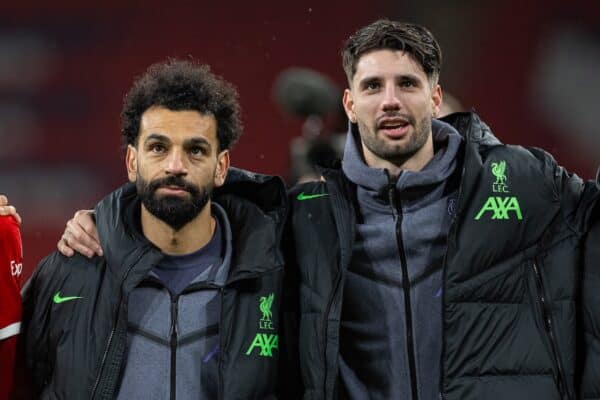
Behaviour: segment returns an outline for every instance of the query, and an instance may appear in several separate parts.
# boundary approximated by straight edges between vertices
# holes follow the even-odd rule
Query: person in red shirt
[[[6,196],[0,195],[0,319],[0,399],[8,399],[13,380],[17,336],[20,332],[21,314],[21,299],[20,295],[22,267],[22,246],[19,226],[21,219],[14,207],[9,205]]]
[[[15,207],[9,204],[8,199],[5,195],[1,194],[0,195],[0,216],[12,216],[16,219],[20,226],[21,222],[21,218],[19,214],[17,212]]]

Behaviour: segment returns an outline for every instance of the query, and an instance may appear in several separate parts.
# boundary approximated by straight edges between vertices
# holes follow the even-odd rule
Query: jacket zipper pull
[[[384,170],[388,178],[388,185],[387,189],[388,199],[390,206],[392,210],[393,218],[396,219],[398,218],[398,211],[396,201],[396,187],[395,183],[393,179],[390,175],[388,170],[386,169]]]
[[[171,329],[170,348],[171,352],[170,356],[171,360],[170,379],[170,387],[171,399],[174,399],[176,395],[176,371],[177,355],[176,357],[178,334],[177,330],[178,310],[178,296],[172,297],[171,306],[171,319],[172,317]]]

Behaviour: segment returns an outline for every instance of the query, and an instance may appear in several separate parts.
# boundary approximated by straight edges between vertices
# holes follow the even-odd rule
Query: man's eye
[[[161,153],[165,151],[165,146],[157,143],[158,144],[152,144],[150,148],[151,151],[155,153]]]
[[[189,149],[190,153],[191,154],[195,156],[203,155],[205,152],[203,148],[201,147],[193,147]]]
[[[413,87],[415,86],[413,81],[406,80],[401,82],[401,86],[407,88]]]
[[[379,88],[379,83],[377,82],[370,82],[366,84],[365,87],[366,90],[375,90]]]

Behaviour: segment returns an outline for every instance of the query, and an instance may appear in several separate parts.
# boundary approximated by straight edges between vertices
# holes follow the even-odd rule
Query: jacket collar
[[[281,178],[258,174],[231,167],[224,185],[213,193],[213,201],[223,207],[231,224],[233,249],[230,280],[241,275],[263,271],[283,264],[283,257],[280,250],[280,245],[287,208],[287,199]],[[116,278],[122,279],[131,272],[133,276],[142,278],[162,257],[162,252],[146,239],[141,232],[140,219],[140,211],[141,203],[134,184],[128,183],[109,194],[95,206],[96,223],[100,240],[108,267]]]
[[[496,138],[487,124],[481,120],[479,116],[474,112],[460,112],[448,115],[438,120],[449,124],[454,127],[459,134],[469,142],[476,143],[482,146],[494,146],[502,143]]]
[[[421,171],[403,171],[401,175],[395,184],[398,191],[405,191],[422,187],[438,184],[446,180],[455,169],[456,157],[460,147],[461,137],[451,125],[438,120],[432,120],[432,134],[436,151],[432,159]],[[383,169],[369,167],[365,162],[362,153],[358,128],[355,124],[350,124],[346,142],[342,167],[347,177],[355,184],[375,193],[381,193],[389,187],[390,183],[387,171]]]

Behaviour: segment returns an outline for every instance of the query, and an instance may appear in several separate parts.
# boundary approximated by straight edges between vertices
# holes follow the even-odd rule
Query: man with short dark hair
[[[580,301],[582,283],[588,292],[600,289],[600,281],[581,281],[581,272],[600,267],[582,263],[582,243],[590,218],[590,209],[599,196],[596,188],[567,173],[546,153],[537,149],[503,145],[474,113],[453,114],[442,121],[436,120],[442,101],[442,91],[438,81],[442,59],[440,47],[430,31],[417,25],[381,20],[360,29],[348,39],[341,53],[348,82],[343,101],[350,125],[341,169],[324,169],[322,182],[304,184],[292,190],[291,217],[300,282],[300,362],[306,398],[331,399],[512,399],[557,399],[596,398],[600,393],[600,377],[594,368],[600,360],[598,349],[600,316],[598,303]]]
[[[58,399],[263,399],[277,396],[282,372],[279,367],[283,282],[283,263],[280,240],[286,209],[285,189],[280,179],[230,168],[229,149],[242,132],[236,90],[227,82],[211,73],[208,67],[189,62],[171,61],[151,66],[126,95],[122,115],[122,132],[126,147],[126,165],[130,183],[105,197],[94,209],[103,255],[89,259],[78,255],[69,259],[56,252],[43,260],[24,290],[24,334],[27,365],[36,397]]]

